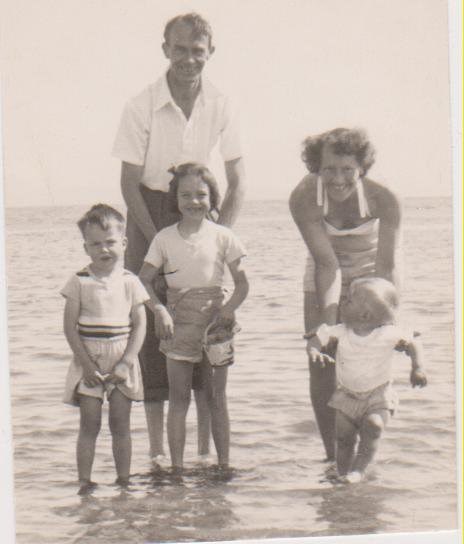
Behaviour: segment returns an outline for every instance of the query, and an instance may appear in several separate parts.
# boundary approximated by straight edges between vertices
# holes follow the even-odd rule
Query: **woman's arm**
[[[395,194],[385,187],[371,182],[374,187],[376,214],[379,219],[379,235],[376,262],[376,275],[384,278],[392,282],[399,288],[399,277],[395,255],[400,242],[401,230],[401,206],[399,200]]]
[[[235,319],[235,310],[240,306],[247,296],[249,289],[249,285],[245,270],[242,265],[242,259],[239,258],[227,264],[234,283],[234,290],[231,297],[229,299],[222,307],[218,315],[217,320],[225,325],[232,323]]]
[[[83,378],[86,385],[92,387],[100,384],[100,380],[94,373],[100,369],[90,357],[85,347],[77,330],[77,326],[80,309],[79,302],[66,297],[63,322],[64,328],[64,333],[69,344],[75,356],[76,360],[83,368]]]
[[[142,283],[145,287],[151,299],[146,303],[149,309],[153,312],[155,319],[155,333],[157,337],[164,339],[170,338],[173,333],[173,321],[166,307],[161,303],[154,290],[152,284],[158,274],[160,269],[146,262],[144,262],[140,271],[139,276]]]
[[[322,210],[317,206],[316,197],[316,180],[305,177],[291,194],[289,203],[292,216],[299,230],[301,235],[315,262],[315,284],[317,297],[321,313],[322,322],[332,325],[337,322],[338,307],[341,291],[341,273],[338,261],[326,232],[322,225]]]

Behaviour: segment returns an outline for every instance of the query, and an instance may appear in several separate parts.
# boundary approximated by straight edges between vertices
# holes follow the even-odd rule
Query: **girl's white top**
[[[376,328],[368,336],[359,336],[343,324],[332,326],[324,324],[318,328],[316,333],[322,345],[326,346],[331,338],[335,338],[339,341],[336,353],[336,373],[338,383],[347,389],[356,392],[366,392],[372,390],[381,385],[392,381],[392,365],[395,348],[401,341],[409,343],[413,337],[413,333],[407,333],[395,325],[387,325]]]
[[[145,262],[162,269],[169,287],[181,289],[185,288],[223,286],[225,265],[245,255],[245,249],[239,240],[230,229],[221,225],[205,220],[198,232],[190,236],[188,240],[182,237],[178,229],[178,223],[161,230],[154,238],[145,257]]]

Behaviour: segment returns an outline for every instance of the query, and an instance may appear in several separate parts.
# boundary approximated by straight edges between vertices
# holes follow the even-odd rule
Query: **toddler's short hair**
[[[208,168],[199,163],[191,162],[182,164],[167,170],[174,175],[169,185],[168,197],[169,209],[175,213],[180,213],[178,208],[177,199],[177,195],[179,183],[182,178],[188,175],[197,176],[209,187],[211,210],[218,212],[220,201],[220,195],[218,185],[213,175]]]
[[[385,279],[377,277],[360,278],[353,281],[350,286],[351,291],[361,292],[365,303],[375,318],[379,326],[384,325],[396,323],[396,315],[399,305],[399,296],[396,288],[391,282]]]
[[[91,209],[87,211],[77,223],[78,227],[85,238],[85,230],[88,225],[98,225],[101,229],[106,230],[109,228],[111,222],[116,222],[122,232],[124,230],[125,224],[125,220],[122,214],[112,207],[106,204],[99,203],[91,207]]]

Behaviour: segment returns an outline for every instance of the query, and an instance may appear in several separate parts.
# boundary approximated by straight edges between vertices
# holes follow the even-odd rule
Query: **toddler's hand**
[[[322,353],[317,349],[313,346],[307,346],[307,351],[309,358],[310,363],[318,365],[320,368],[324,368],[328,364],[335,363],[334,359],[326,353]]]
[[[125,363],[124,359],[123,359],[115,365],[112,371],[105,380],[108,384],[109,383],[116,385],[122,383],[126,381],[129,375],[129,371],[128,364]]]
[[[174,326],[173,320],[166,307],[162,306],[157,306],[155,310],[155,333],[158,338],[163,339],[167,339],[171,338],[173,334]]]
[[[422,369],[417,368],[412,370],[411,369],[410,377],[410,381],[413,388],[417,386],[421,388],[426,386],[427,384],[427,379],[425,373]]]
[[[92,363],[93,364],[83,367],[83,380],[84,384],[88,387],[95,387],[101,385],[101,381],[98,376],[99,372],[99,368],[96,364]]]

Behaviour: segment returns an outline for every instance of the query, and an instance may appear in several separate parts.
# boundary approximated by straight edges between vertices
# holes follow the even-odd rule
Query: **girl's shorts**
[[[367,415],[383,410],[388,410],[393,415],[398,406],[398,398],[396,393],[393,389],[391,383],[386,383],[376,388],[369,392],[359,394],[348,390],[339,385],[327,405],[340,411],[353,421],[359,427],[363,418]]]
[[[109,398],[115,388],[119,389],[125,396],[132,400],[138,401],[143,399],[143,391],[138,360],[127,369],[128,373],[124,382],[116,385],[110,384],[103,384],[92,387],[87,386],[82,379],[83,373],[81,365],[79,365],[74,357],[67,372],[63,402],[76,406],[80,405],[78,395],[83,395],[98,398],[103,400],[105,395]],[[101,374],[108,374],[121,359],[127,346],[127,337],[122,338],[106,339],[96,339],[82,338],[85,347],[91,359],[98,365]]]
[[[161,340],[160,349],[168,358],[196,363],[201,362],[203,358],[203,342],[206,328],[222,305],[224,297],[224,290],[220,287],[207,287],[205,288],[177,289],[168,289],[167,297],[168,301],[167,307],[174,321],[174,329],[173,336],[168,340]]]

